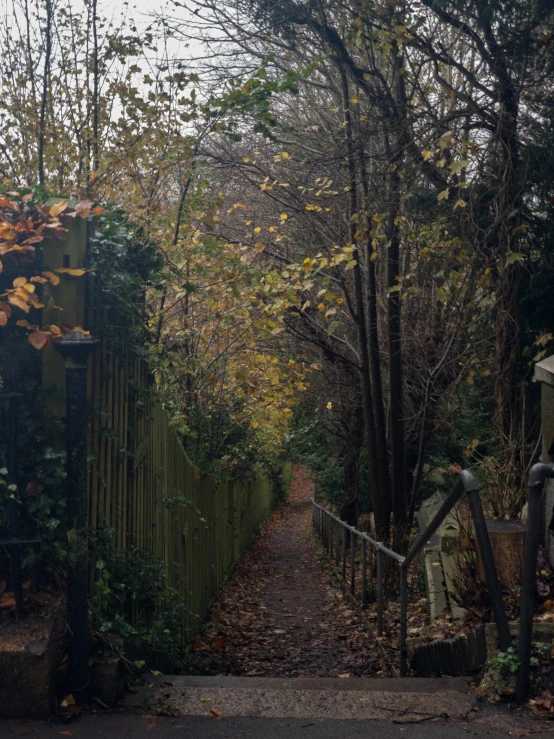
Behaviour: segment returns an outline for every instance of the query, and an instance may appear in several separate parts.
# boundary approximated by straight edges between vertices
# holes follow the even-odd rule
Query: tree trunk
[[[383,472],[382,468],[383,460],[379,459],[377,451],[373,394],[370,371],[368,337],[362,273],[360,260],[361,256],[356,237],[356,224],[352,218],[358,211],[356,169],[348,84],[346,73],[342,69],[341,74],[343,93],[347,161],[350,189],[350,238],[356,263],[353,270],[355,296],[356,326],[358,335],[362,397],[366,443],[368,452],[368,468],[369,484],[375,519],[375,525],[378,536],[388,540],[390,525],[388,508],[382,490]]]
[[[45,56],[43,74],[41,100],[40,104],[39,125],[38,156],[38,172],[39,184],[45,186],[44,160],[46,136],[46,115],[50,78],[52,40],[53,0],[45,0],[46,15],[45,34]]]

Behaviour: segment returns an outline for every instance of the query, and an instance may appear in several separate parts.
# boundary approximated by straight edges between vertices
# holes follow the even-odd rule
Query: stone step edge
[[[156,678],[153,682],[146,678],[150,689],[154,690],[163,683],[169,683],[175,688],[201,688],[208,689],[223,688],[260,689],[280,691],[291,690],[317,690],[378,692],[397,693],[436,693],[445,691],[463,693],[468,693],[472,677],[405,678],[339,678],[333,677],[325,678],[309,677],[287,678],[255,677],[225,676],[198,676],[164,675]]]

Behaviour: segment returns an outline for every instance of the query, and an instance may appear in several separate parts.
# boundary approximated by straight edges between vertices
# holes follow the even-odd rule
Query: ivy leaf
[[[442,191],[437,195],[437,199],[439,202],[448,199],[449,195],[449,188],[446,188],[446,189]]]

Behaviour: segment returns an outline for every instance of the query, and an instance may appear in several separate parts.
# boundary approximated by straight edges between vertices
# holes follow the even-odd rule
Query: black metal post
[[[68,657],[70,689],[76,702],[83,702],[86,698],[89,680],[88,607],[88,539],[87,535],[88,513],[87,484],[87,445],[88,427],[87,404],[87,371],[88,357],[99,342],[80,332],[72,332],[52,342],[65,359],[66,373],[66,471],[68,547],[67,594]]]
[[[493,555],[485,519],[479,494],[478,486],[475,490],[467,490],[468,497],[473,519],[477,541],[486,578],[488,592],[497,627],[499,649],[504,652],[510,647],[512,640]]]
[[[339,550],[340,552],[339,543],[339,534],[340,526],[339,521],[335,520],[335,566],[338,567],[339,563]]]
[[[379,547],[376,551],[376,580],[377,602],[377,624],[378,636],[382,636],[383,628],[383,596],[382,573],[382,553]]]
[[[367,553],[366,549],[367,545],[366,539],[362,536],[361,543],[361,605],[364,610],[367,606],[367,570],[366,572],[367,564]]]
[[[400,576],[400,676],[403,677],[407,674],[407,598],[408,594],[407,581],[407,570],[401,567],[399,572]]]
[[[350,588],[351,595],[355,595],[355,545],[356,539],[355,534],[352,529],[350,532],[350,577],[351,581]]]
[[[531,654],[533,619],[535,603],[536,573],[538,550],[541,534],[542,508],[542,496],[545,480],[554,477],[554,463],[537,463],[531,469],[529,477],[529,488],[527,526],[524,551],[518,647],[519,671],[517,676],[516,689],[517,702],[522,703],[527,696],[529,685],[529,675]]]
[[[345,581],[346,578],[346,556],[347,530],[343,525],[342,530],[342,576]]]

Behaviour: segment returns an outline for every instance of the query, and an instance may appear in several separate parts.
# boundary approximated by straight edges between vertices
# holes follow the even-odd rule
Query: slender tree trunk
[[[383,490],[383,495],[386,501],[390,501],[390,491],[389,476],[385,473],[388,469],[388,455],[386,434],[387,428],[385,413],[382,379],[378,325],[377,294],[377,285],[372,243],[371,238],[368,233],[366,245],[367,288],[368,343],[370,374],[373,391],[373,398],[376,433],[376,449],[384,471],[382,482]],[[369,203],[369,179],[365,154],[362,144],[359,148],[360,154],[360,166],[362,186],[365,200]]]
[[[388,297],[387,302],[387,333],[389,358],[390,422],[393,521],[398,526],[404,525],[407,519],[407,483],[403,389],[403,378],[400,264],[400,234],[398,220],[400,209],[400,180],[398,170],[401,163],[402,149],[400,145],[406,102],[405,92],[402,74],[403,60],[397,46],[393,44],[392,61],[392,87],[395,96],[397,109],[391,137],[385,132],[386,147],[388,151],[389,171],[387,177],[387,204],[388,214],[386,227],[388,243],[387,276]]]
[[[98,37],[97,0],[92,0],[92,21],[93,47],[93,99],[92,103],[93,121],[93,159],[92,170],[96,173],[99,167],[99,58]]]
[[[39,128],[38,153],[38,172],[39,184],[44,186],[45,182],[44,160],[46,135],[46,114],[49,90],[52,44],[53,0],[45,0],[46,15],[45,34],[45,58],[44,62],[42,91],[40,105]]]
[[[346,147],[350,192],[350,238],[353,249],[353,257],[356,262],[353,271],[355,298],[356,324],[358,334],[362,396],[366,442],[368,453],[368,468],[369,484],[375,521],[376,532],[379,537],[388,539],[390,525],[388,509],[382,490],[382,463],[377,452],[373,394],[370,372],[368,338],[361,260],[361,256],[356,237],[356,224],[352,218],[358,211],[356,169],[348,84],[346,74],[342,70],[341,75],[342,80]]]

